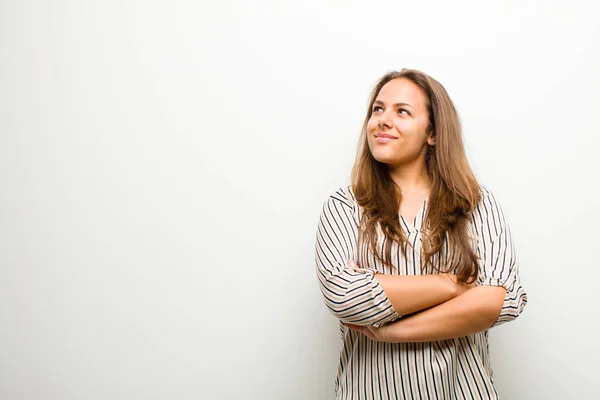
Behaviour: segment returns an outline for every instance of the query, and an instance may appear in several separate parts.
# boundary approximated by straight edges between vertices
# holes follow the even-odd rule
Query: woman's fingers
[[[363,334],[371,339],[371,340],[376,341],[382,341],[379,334],[380,328],[376,328],[372,327],[362,326],[346,323],[344,324],[351,329]]]
[[[367,336],[369,336],[371,333],[366,327],[352,324],[346,323],[344,324],[350,329],[366,335]]]

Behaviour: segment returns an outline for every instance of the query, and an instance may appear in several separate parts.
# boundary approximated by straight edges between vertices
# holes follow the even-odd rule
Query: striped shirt
[[[335,385],[336,399],[351,400],[384,399],[498,399],[494,386],[488,348],[488,331],[448,340],[414,343],[382,343],[373,341],[363,335],[340,324],[342,346]],[[382,265],[371,252],[366,243],[357,244],[358,225],[363,211],[356,203],[351,186],[333,192],[323,205],[316,237],[316,267],[321,290],[328,308],[339,320],[355,324],[380,326],[399,317],[374,275],[374,270],[386,274],[417,275],[434,272],[431,268],[421,271],[421,236],[428,198],[424,202],[412,225],[400,216],[399,220],[410,244],[405,258],[396,242],[392,243],[392,268]],[[470,216],[467,225],[479,262],[478,285],[503,286],[507,290],[502,310],[494,326],[513,320],[521,313],[527,301],[527,296],[520,283],[514,246],[509,228],[499,205],[490,191],[481,185],[482,199]],[[432,257],[432,263],[438,267],[441,260],[448,260],[452,255],[448,246],[442,246],[440,252]],[[378,228],[378,249],[384,249],[386,239]],[[358,271],[348,268],[347,262],[354,259],[362,270]]]

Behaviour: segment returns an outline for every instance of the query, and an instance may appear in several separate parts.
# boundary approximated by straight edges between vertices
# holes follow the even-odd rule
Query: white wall
[[[314,240],[320,208],[329,194],[347,183],[369,92],[376,80],[389,69],[420,68],[444,84],[461,113],[469,159],[480,181],[495,193],[506,213],[516,241],[522,281],[530,301],[520,319],[491,331],[491,346],[498,390],[504,399],[596,399],[592,382],[600,368],[596,321],[600,273],[597,258],[599,139],[600,7],[597,2],[436,2],[426,6],[407,2],[313,1],[309,2],[81,1],[2,1],[0,7],[0,399],[331,399],[339,346],[337,326],[321,300],[314,271]]]

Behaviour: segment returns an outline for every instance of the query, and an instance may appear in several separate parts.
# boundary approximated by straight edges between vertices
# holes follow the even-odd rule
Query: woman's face
[[[429,118],[425,103],[425,95],[417,85],[407,79],[397,78],[385,84],[378,94],[373,106],[372,114],[367,124],[367,142],[372,155],[378,161],[394,167],[413,162],[421,156],[424,160],[428,145],[435,144],[434,135],[427,132]]]

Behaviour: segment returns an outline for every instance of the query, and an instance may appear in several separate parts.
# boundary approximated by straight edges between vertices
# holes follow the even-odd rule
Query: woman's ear
[[[434,146],[436,142],[435,138],[435,134],[433,131],[427,139],[427,143],[431,146]]]

